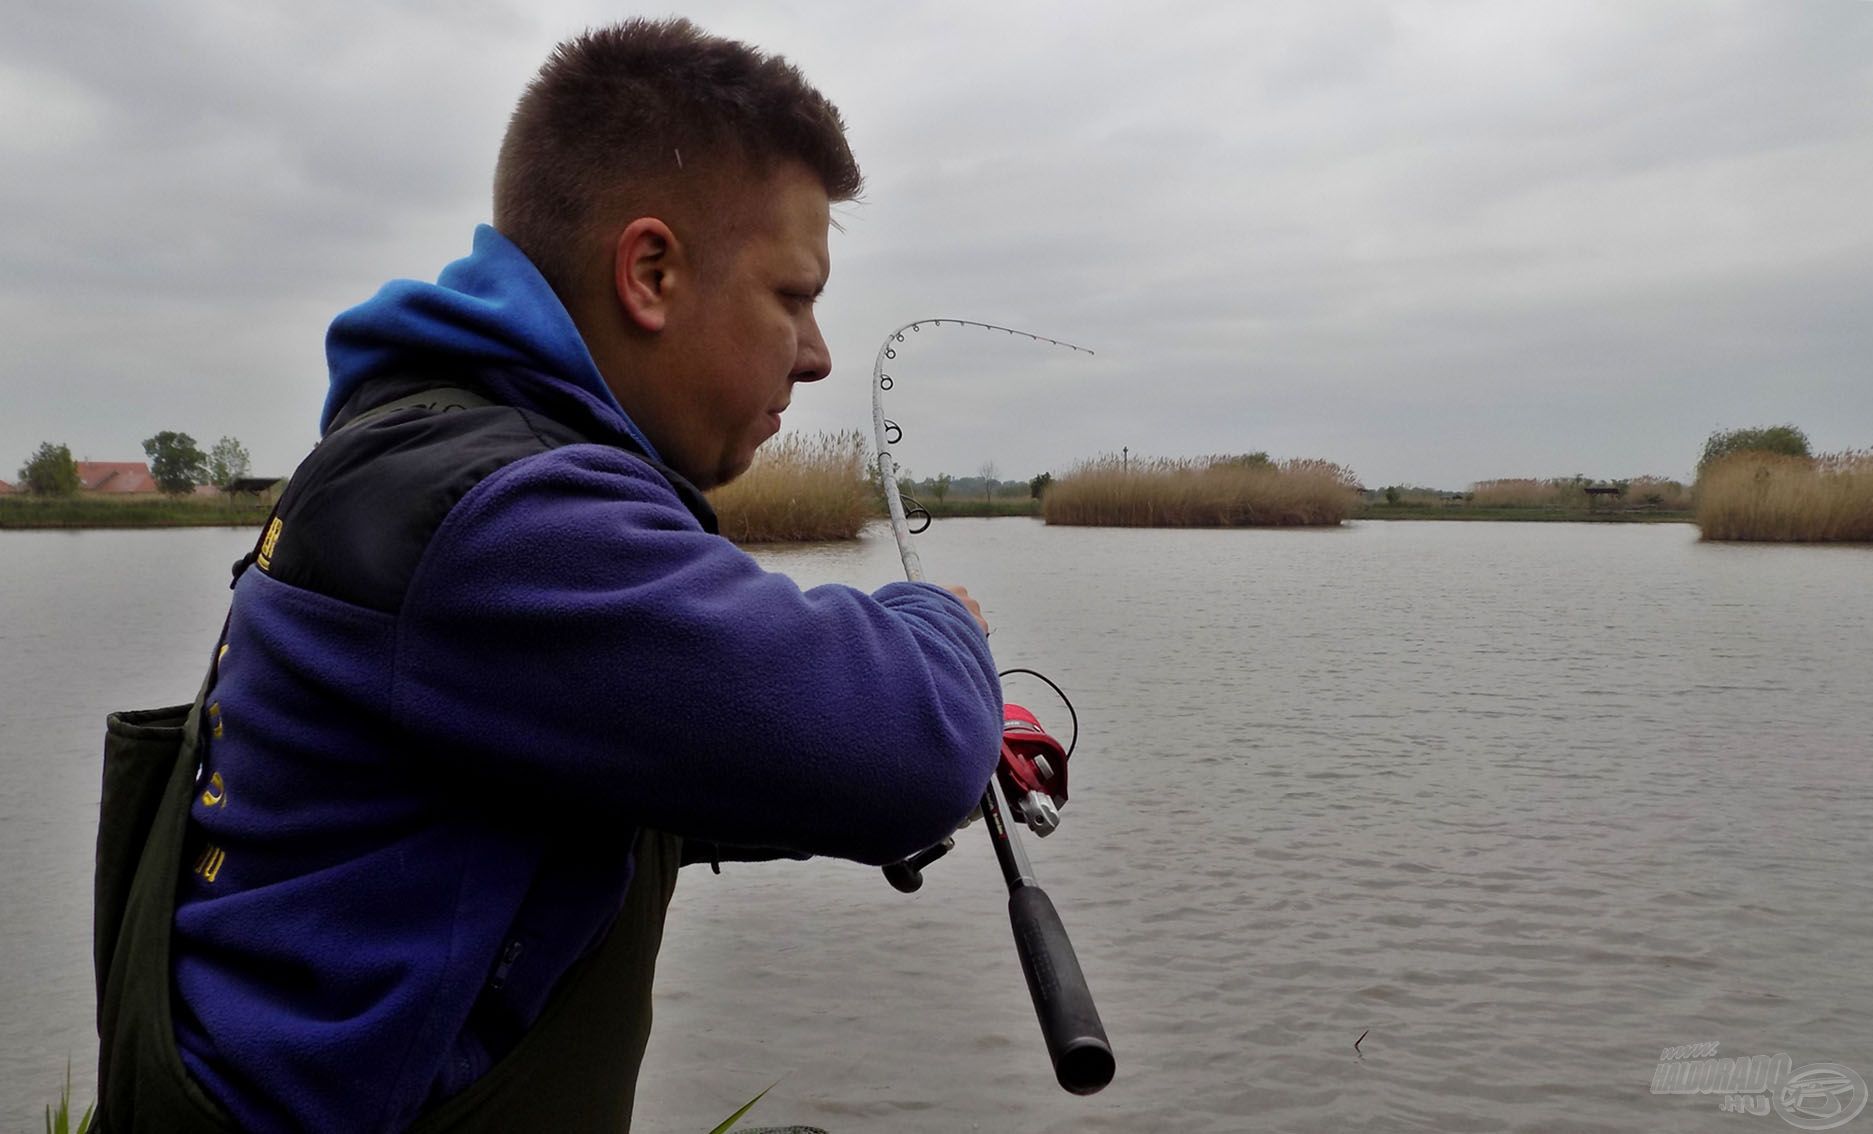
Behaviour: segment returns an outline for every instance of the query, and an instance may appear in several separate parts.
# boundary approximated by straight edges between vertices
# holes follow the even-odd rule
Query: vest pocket
[[[113,713],[107,718],[96,852],[94,898],[94,963],[101,1021],[106,981],[121,929],[131,885],[167,785],[181,755],[186,722],[193,706],[187,705]]]

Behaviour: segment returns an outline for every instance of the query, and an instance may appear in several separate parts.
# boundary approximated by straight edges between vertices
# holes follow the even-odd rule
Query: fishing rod
[[[1086,1096],[1104,1088],[1116,1073],[1114,1056],[1085,978],[1058,912],[1037,879],[1008,816],[1010,812],[1042,837],[1059,825],[1057,805],[1066,799],[1066,763],[1078,736],[1077,716],[1068,700],[1067,706],[1074,719],[1073,743],[1063,750],[1020,705],[1006,705],[1001,762],[985,789],[979,808],[1009,891],[1009,914],[1017,951],[1057,1081],[1069,1092]],[[902,428],[884,416],[882,395],[895,384],[884,365],[897,357],[897,346],[926,326],[966,326],[1001,332],[1091,355],[1086,348],[1013,328],[969,320],[937,317],[904,324],[885,338],[874,363],[872,405],[880,475],[898,549],[909,581],[927,581],[910,536],[927,528],[931,515],[914,501],[908,513],[897,485],[897,467],[889,447],[902,439]],[[883,868],[887,878],[898,890],[911,893],[922,886],[922,869],[948,852],[955,842],[950,838],[908,859]],[[998,780],[1012,805],[1006,812],[998,795]],[[909,517],[920,514],[924,525],[912,530]],[[1060,692],[1059,687],[1031,670],[1009,670],[1033,674]]]

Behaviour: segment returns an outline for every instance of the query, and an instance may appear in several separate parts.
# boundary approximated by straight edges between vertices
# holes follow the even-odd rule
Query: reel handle
[[[947,854],[954,846],[954,839],[951,837],[904,860],[886,865],[882,869],[887,880],[894,888],[903,893],[913,893],[919,890],[923,884],[922,869],[926,866]]]

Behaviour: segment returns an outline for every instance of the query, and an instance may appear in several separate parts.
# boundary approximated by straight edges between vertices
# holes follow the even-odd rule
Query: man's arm
[[[473,777],[515,793],[519,804],[562,808],[569,822],[628,822],[708,841],[887,863],[942,839],[975,805],[997,759],[1001,720],[1000,687],[984,636],[962,598],[935,586],[897,582],[869,595],[842,585],[802,589],[696,524],[660,475],[620,450],[581,444],[518,462],[476,486],[444,520],[411,585],[399,629],[393,716],[413,736],[429,739],[438,774]]]

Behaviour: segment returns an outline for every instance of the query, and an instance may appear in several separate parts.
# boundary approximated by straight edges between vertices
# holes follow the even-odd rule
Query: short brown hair
[[[856,198],[863,183],[838,110],[789,62],[739,42],[710,35],[684,18],[636,19],[585,33],[558,46],[519,100],[505,135],[494,174],[493,225],[522,250],[567,303],[582,259],[610,222],[654,213],[682,195],[707,198],[724,185],[765,173],[781,161],[799,161],[817,176],[833,202]]]

